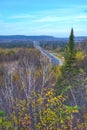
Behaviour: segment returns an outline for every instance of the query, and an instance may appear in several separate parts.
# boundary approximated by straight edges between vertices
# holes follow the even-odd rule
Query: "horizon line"
[[[7,34],[3,35],[0,35],[1,36],[22,36],[29,37],[27,36],[31,37],[35,36],[33,37],[40,37],[41,36],[45,37],[49,36],[47,37],[60,38],[69,38],[69,36],[61,36],[57,37],[59,36],[47,35],[29,35],[17,34]],[[76,37],[87,37],[87,35],[75,35],[77,36],[73,36]]]

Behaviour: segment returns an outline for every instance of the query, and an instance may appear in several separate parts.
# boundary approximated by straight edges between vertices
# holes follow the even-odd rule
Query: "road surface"
[[[58,58],[51,53],[50,53],[46,50],[42,48],[39,46],[39,42],[38,41],[34,41],[34,47],[38,49],[41,53],[48,57],[52,65],[60,65],[61,67],[62,63],[61,59]]]

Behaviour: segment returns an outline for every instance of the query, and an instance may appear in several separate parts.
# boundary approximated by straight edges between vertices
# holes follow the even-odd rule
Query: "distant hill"
[[[10,42],[8,41],[18,40],[22,41],[33,40],[56,40],[58,38],[51,36],[32,36],[18,35],[10,35],[6,36],[0,36],[0,41],[6,41]]]
[[[0,36],[0,42],[5,42],[18,41],[26,41],[39,40],[44,40],[55,41],[53,40],[64,41],[62,42],[66,41],[64,42],[68,41],[68,38],[61,38],[50,36],[43,35],[39,36],[32,36],[18,35],[7,35],[3,36]],[[80,41],[84,41],[82,40],[87,39],[87,36],[83,37],[85,36],[80,36],[82,37],[75,37],[75,41],[77,42]]]

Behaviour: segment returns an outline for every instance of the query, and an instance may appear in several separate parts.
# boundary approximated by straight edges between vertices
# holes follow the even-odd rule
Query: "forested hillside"
[[[49,48],[43,47],[56,53],[56,55],[61,55],[64,59],[62,67],[57,65],[53,66],[50,62],[50,60],[37,49],[33,47],[23,48],[24,47],[14,48],[0,48],[0,129],[3,130],[87,130],[87,53],[86,48],[87,42],[85,41],[81,44],[74,45],[74,37],[73,30],[72,28],[68,42],[69,41],[63,49],[58,49],[59,46],[56,45],[54,48],[51,48],[53,44],[50,44]],[[42,43],[42,48],[44,45]]]

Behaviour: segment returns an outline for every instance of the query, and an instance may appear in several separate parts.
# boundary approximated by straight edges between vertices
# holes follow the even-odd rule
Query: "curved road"
[[[39,46],[39,42],[38,41],[34,41],[34,47],[38,49],[40,52],[48,57],[52,65],[60,65],[61,67],[62,63],[61,59],[58,58],[51,53],[50,53],[46,50],[45,50]]]

